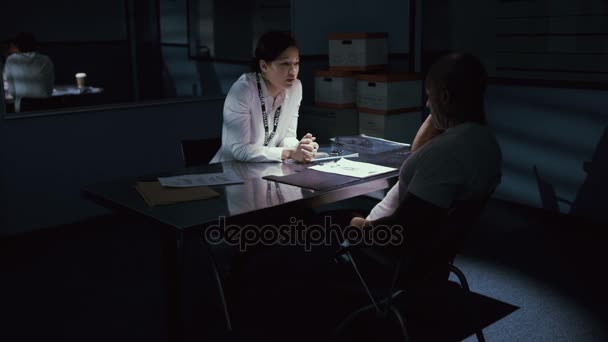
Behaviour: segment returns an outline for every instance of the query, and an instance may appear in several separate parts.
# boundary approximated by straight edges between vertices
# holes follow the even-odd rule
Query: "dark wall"
[[[2,13],[2,20],[0,20],[0,41],[14,36],[17,32],[24,31],[34,32],[40,41],[85,42],[123,40],[127,39],[127,31],[124,23],[125,13],[124,0],[85,1],[69,0],[46,1],[36,0],[23,0],[19,1],[3,1],[0,5],[0,13]]]
[[[571,203],[580,203],[579,192],[588,175],[583,166],[585,162],[593,160],[608,122],[608,91],[594,90],[492,85],[488,91],[486,104],[490,125],[495,130],[503,152],[503,180],[496,193],[499,198],[538,207],[546,207],[541,200],[541,193],[533,169],[535,165],[540,174],[554,189],[556,196],[567,200],[559,203],[562,212],[567,213],[571,211]],[[599,186],[594,192],[585,194],[586,199],[579,205],[590,206],[591,202],[606,203],[605,195]],[[604,213],[608,206],[604,205],[604,210],[585,210],[579,207],[579,213],[593,219],[606,221]],[[594,197],[596,201],[589,201],[589,197]],[[602,153],[607,153],[604,146]]]
[[[180,140],[185,139],[220,137],[223,100],[212,101],[178,104],[149,106],[116,110],[96,111],[58,116],[51,116],[27,119],[0,120],[0,137],[3,147],[0,151],[0,236],[34,230],[49,226],[73,221],[90,216],[102,214],[106,211],[80,197],[80,189],[87,184],[128,176],[151,174],[175,169],[182,166]]]

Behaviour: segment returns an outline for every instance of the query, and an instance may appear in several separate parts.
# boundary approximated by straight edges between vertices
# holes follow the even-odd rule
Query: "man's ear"
[[[444,86],[442,86],[439,91],[438,94],[439,95],[438,98],[441,103],[447,105],[451,103],[452,99],[451,95],[448,89]]]

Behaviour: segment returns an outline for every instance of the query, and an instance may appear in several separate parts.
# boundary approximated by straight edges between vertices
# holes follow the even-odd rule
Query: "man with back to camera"
[[[37,43],[33,34],[21,32],[17,34],[8,51],[14,52],[8,56],[4,69],[4,77],[8,86],[8,92],[15,100],[15,112],[20,111],[21,98],[43,98],[51,96],[53,91],[54,79],[54,65],[49,57],[41,53],[37,52]]]
[[[425,82],[428,99],[426,105],[431,112],[420,128],[412,144],[412,153],[402,166],[399,175],[399,180],[387,194],[384,199],[373,208],[367,218],[357,217],[352,218],[351,225],[364,228],[377,225],[403,224],[405,231],[405,244],[415,225],[425,227],[437,223],[457,201],[483,201],[488,198],[500,181],[501,173],[501,150],[493,133],[487,125],[484,104],[484,97],[487,81],[487,73],[479,60],[470,54],[452,53],[442,57],[431,67]]]

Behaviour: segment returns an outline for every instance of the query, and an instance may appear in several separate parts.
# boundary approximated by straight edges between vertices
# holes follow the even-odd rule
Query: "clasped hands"
[[[291,158],[297,162],[304,163],[308,163],[312,161],[319,147],[318,143],[315,142],[316,138],[310,133],[306,133],[300,141],[291,154]]]

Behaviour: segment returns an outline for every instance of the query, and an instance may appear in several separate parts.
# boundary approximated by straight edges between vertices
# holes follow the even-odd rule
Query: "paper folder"
[[[136,182],[136,189],[140,194],[148,205],[152,206],[169,204],[197,200],[206,199],[219,196],[219,194],[208,187],[200,187],[178,188],[162,187],[158,181],[151,182]]]
[[[262,177],[265,179],[300,187],[315,190],[320,190],[333,187],[344,184],[360,180],[359,178],[352,177],[322,172],[311,169],[305,169],[307,170],[284,176],[277,176],[273,175]]]

